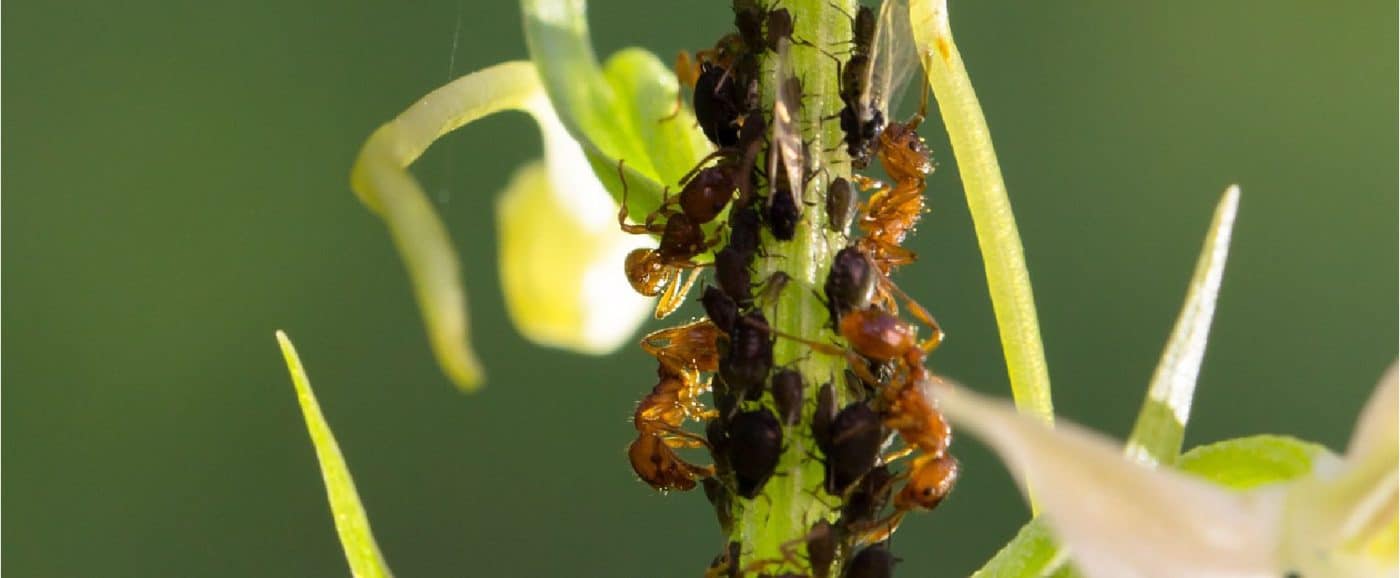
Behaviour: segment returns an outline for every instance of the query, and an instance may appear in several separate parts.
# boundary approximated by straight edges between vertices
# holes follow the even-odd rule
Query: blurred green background
[[[417,166],[468,265],[474,329],[492,381],[478,396],[461,396],[444,380],[431,359],[401,265],[382,226],[350,195],[346,173],[368,132],[450,77],[526,54],[516,5],[510,2],[40,2],[4,5],[4,92],[3,333],[4,572],[11,576],[338,576],[347,574],[273,330],[284,327],[296,340],[352,467],[386,556],[400,576],[697,576],[720,545],[712,514],[700,494],[659,496],[634,478],[623,456],[633,404],[650,386],[651,367],[637,349],[598,359],[543,349],[523,341],[505,319],[496,272],[491,202],[514,166],[540,154],[537,132],[521,114],[490,118],[446,139]],[[1188,444],[1257,432],[1287,432],[1342,448],[1355,413],[1397,348],[1397,7],[1395,2],[1094,2],[955,1],[954,27],[991,124],[1027,249],[1060,413],[1123,437],[1178,307],[1214,203],[1229,182],[1244,186],[1241,214]],[[923,257],[899,281],[938,314],[951,339],[932,360],[937,369],[989,391],[1006,392],[1004,371],[968,216],[940,125],[924,125],[940,165],[929,186],[933,211],[912,244]],[[1003,469],[967,437],[957,446],[967,471],[955,496],[935,515],[912,517],[894,540],[903,576],[965,576],[1022,523],[1026,511]],[[663,56],[709,45],[730,26],[727,2],[598,1],[589,13],[599,54],[638,44]]]

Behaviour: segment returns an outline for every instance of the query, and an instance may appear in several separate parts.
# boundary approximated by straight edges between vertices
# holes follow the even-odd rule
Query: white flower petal
[[[1088,577],[1277,577],[1281,575],[1276,559],[1277,530],[1282,504],[1281,492],[1234,493],[1173,471],[1152,469],[1126,459],[1115,441],[1063,420],[1053,429],[1035,419],[1017,413],[1013,407],[947,382],[929,387],[951,419],[995,449],[1019,480],[1034,478],[1041,511],[1081,572]]]
[[[1398,576],[1400,570],[1395,533],[1400,509],[1400,435],[1397,431],[1397,367],[1392,364],[1383,377],[1359,417],[1342,466],[1332,471],[1319,471],[1317,477],[1301,481],[1290,488],[1285,515],[1285,533],[1280,553],[1305,576]]]
[[[586,353],[602,354],[613,351],[632,336],[651,311],[651,300],[636,294],[627,282],[621,265],[628,252],[651,241],[645,236],[627,235],[618,229],[616,218],[617,205],[593,173],[578,142],[574,141],[556,116],[547,99],[541,96],[525,105],[540,126],[545,150],[545,163],[534,162],[519,169],[497,203],[500,269],[509,317],[528,339],[543,344]]]
[[[1360,414],[1347,450],[1347,456],[1349,460],[1359,459],[1367,453],[1386,446],[1395,444],[1400,435],[1400,428],[1397,424],[1400,414],[1397,410],[1398,398],[1397,391],[1400,387],[1400,381],[1397,377],[1397,364],[1393,363],[1386,371],[1378,383],[1370,399]]]

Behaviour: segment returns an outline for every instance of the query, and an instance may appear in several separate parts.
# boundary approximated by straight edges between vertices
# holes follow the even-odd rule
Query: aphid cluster
[[[908,512],[935,508],[954,486],[959,464],[948,452],[951,429],[922,387],[931,377],[924,360],[944,337],[933,317],[896,286],[889,275],[916,257],[901,244],[925,212],[924,181],[932,169],[928,150],[916,132],[925,108],[906,123],[887,123],[890,96],[899,90],[914,62],[903,0],[886,0],[878,16],[864,6],[853,15],[848,57],[793,36],[794,20],[786,8],[761,8],[755,0],[734,0],[735,30],[693,59],[683,53],[677,60],[677,75],[691,87],[697,123],[716,147],[641,224],[628,224],[624,208],[618,215],[623,231],[658,236],[658,247],[634,251],[626,260],[627,279],[643,295],[659,295],[657,318],[674,313],[705,268],[713,271],[699,298],[706,317],[646,335],[640,346],[657,360],[657,383],[637,406],[633,419],[637,434],[627,453],[640,479],[660,491],[685,491],[701,484],[726,536],[733,536],[734,515],[760,496],[794,438],[813,440],[824,474],[818,499],[838,505],[828,518],[813,520],[808,534],[783,546],[780,558],[755,560],[738,541],[728,540],[706,575],[737,577],[792,566],[810,568],[813,576],[889,577],[896,562],[887,542]],[[831,335],[820,339],[787,334],[771,324],[764,313],[795,280],[780,271],[755,280],[756,260],[765,256],[765,236],[780,244],[792,239],[804,220],[808,184],[829,171],[810,166],[798,119],[802,106],[802,83],[786,65],[795,45],[834,57],[843,108],[838,117],[852,166],[863,169],[873,153],[890,179],[890,184],[869,176],[836,177],[825,182],[827,227],[843,242],[826,271],[821,287],[793,287],[818,292],[826,305]],[[840,356],[848,369],[824,383],[807,383],[796,368],[774,364],[774,345],[779,338],[798,342],[813,354]],[[708,449],[712,465],[694,465],[677,451]],[[766,78],[760,71],[761,58],[775,62]],[[764,85],[772,90],[771,106],[762,106]],[[901,318],[901,306],[918,324]],[[860,234],[848,238],[853,222]]]

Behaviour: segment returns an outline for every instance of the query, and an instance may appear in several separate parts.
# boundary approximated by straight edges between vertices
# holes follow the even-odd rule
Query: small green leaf
[[[962,179],[968,204],[983,257],[985,273],[1004,352],[1014,401],[1018,409],[1052,424],[1054,417],[1051,388],[1032,290],[1021,241],[984,114],[951,33],[945,0],[911,0],[910,20],[916,45],[946,128]],[[1030,500],[1033,511],[1036,506],[1033,489]]]
[[[1063,564],[1065,557],[1058,549],[1051,533],[1042,520],[1034,519],[1026,524],[1009,543],[1000,550],[979,570],[973,574],[973,578],[1037,578],[1048,574]]]
[[[322,413],[300,359],[292,343],[283,331],[278,331],[276,335],[295,388],[297,396],[318,460],[337,532],[353,576],[357,578],[387,578],[392,576],[378,548],[352,478],[335,438]]]
[[[1286,436],[1272,435],[1257,435],[1222,441],[1194,448],[1180,456],[1174,463],[1177,469],[1200,477],[1219,485],[1239,490],[1244,490],[1267,484],[1288,481],[1313,473],[1318,457],[1329,455],[1323,446]]]
[[[604,68],[606,77],[622,101],[629,104],[626,109],[642,143],[649,155],[657,177],[663,185],[673,186],[705,156],[711,152],[712,146],[698,126],[694,113],[678,99],[679,85],[672,71],[652,53],[638,48],[627,48],[610,56]]]
[[[1223,275],[1239,200],[1239,187],[1232,186],[1227,189],[1218,205],[1189,286],[1186,299],[1150,384],[1148,393],[1127,444],[1128,455],[1147,463],[1171,463],[1179,454],[1204,353]]]

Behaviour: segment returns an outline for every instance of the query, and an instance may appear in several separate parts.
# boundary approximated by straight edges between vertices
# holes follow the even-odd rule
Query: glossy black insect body
[[[731,420],[729,428],[729,460],[734,472],[738,496],[751,499],[758,495],[764,485],[774,472],[782,449],[782,429],[776,417],[765,407],[756,410],[741,412]]]
[[[720,289],[741,308],[746,308],[751,306],[753,302],[752,287],[752,277],[749,267],[751,255],[746,254],[731,244],[715,254],[715,277]]]
[[[726,68],[702,61],[700,72],[694,88],[693,99],[696,118],[702,130],[711,141],[722,147],[733,146],[739,142],[739,120],[747,111],[745,90],[732,72]]]
[[[885,464],[870,470],[851,490],[842,509],[840,523],[847,528],[858,528],[868,525],[878,519],[881,512],[889,502],[894,488],[894,475]]]
[[[772,391],[779,418],[784,425],[795,425],[800,421],[804,386],[800,372],[790,369],[784,369],[774,374],[772,378]]]
[[[877,272],[864,253],[854,245],[838,251],[834,259],[823,288],[833,324],[839,323],[841,316],[851,311],[869,306],[875,294],[877,278]]]
[[[827,490],[833,494],[840,495],[872,469],[878,456],[884,437],[880,416],[865,403],[853,403],[838,413],[831,427],[826,464],[827,474]]]
[[[847,234],[858,210],[859,198],[854,188],[848,180],[841,176],[832,181],[828,188],[826,203],[829,230],[843,234]]]
[[[752,256],[759,249],[760,237],[759,233],[761,222],[757,209],[750,207],[735,207],[730,214],[730,228],[729,247],[732,247],[741,254]]]
[[[767,323],[761,311],[755,310],[743,316],[736,324],[732,333],[727,354],[721,360],[719,369],[721,378],[736,392],[743,392],[744,399],[758,399],[762,392],[773,364],[773,342],[765,330]]]
[[[806,550],[813,578],[827,578],[835,561],[838,545],[838,537],[835,529],[828,521],[822,520],[815,524],[808,534],[806,542]]]
[[[722,290],[716,287],[707,285],[702,293],[701,302],[708,318],[722,331],[727,334],[732,333],[739,315],[737,303]]]
[[[883,543],[870,546],[857,553],[848,566],[844,574],[844,578],[891,578],[896,559]]]
[[[774,238],[780,241],[789,241],[794,237],[797,225],[801,217],[801,211],[796,202],[796,197],[784,177],[780,175],[775,182],[770,201],[767,207],[766,221]]]

